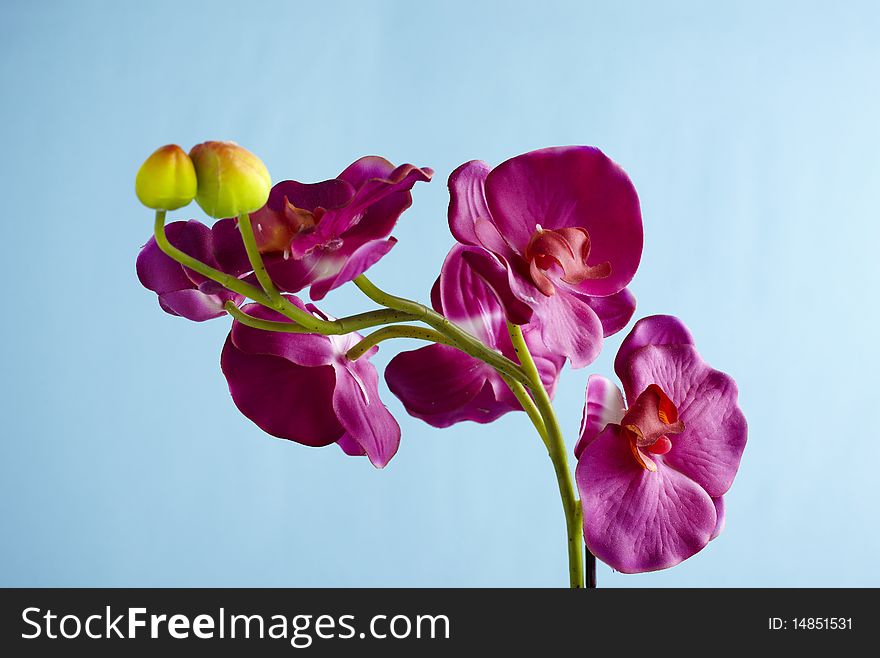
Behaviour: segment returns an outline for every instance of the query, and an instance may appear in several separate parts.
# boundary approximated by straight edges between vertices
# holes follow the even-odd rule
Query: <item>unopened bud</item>
[[[232,142],[208,141],[191,148],[190,157],[194,165],[198,184],[196,201],[207,214],[215,218],[233,217],[260,209],[267,201],[271,188],[271,181],[269,173],[262,161],[252,153]]]
[[[181,147],[171,144],[157,149],[141,166],[137,173],[135,188],[138,199],[147,207],[158,210],[171,211],[188,205],[196,195],[197,189],[196,171],[190,158]]]

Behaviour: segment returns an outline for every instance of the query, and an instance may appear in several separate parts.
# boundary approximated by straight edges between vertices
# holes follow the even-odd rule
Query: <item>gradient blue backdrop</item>
[[[566,584],[563,521],[551,465],[521,413],[486,427],[469,424],[438,432],[410,418],[386,389],[384,398],[403,426],[403,447],[385,472],[333,449],[313,450],[265,436],[234,409],[217,363],[228,322],[196,324],[166,315],[135,279],[134,259],[151,231],[152,215],[135,201],[132,179],[142,159],[160,144],[232,138],[261,155],[275,178],[326,179],[363,154],[435,167],[437,180],[415,189],[415,203],[395,232],[401,244],[370,273],[385,288],[424,300],[452,239],[445,224],[446,175],[472,157],[495,162],[540,146],[579,143],[598,145],[629,171],[641,196],[647,236],[643,264],[633,285],[641,314],[674,313],[689,323],[707,360],[737,377],[751,442],[728,500],[728,530],[702,553],[677,568],[652,575],[622,576],[600,566],[601,586],[880,585],[877,504],[877,333],[878,245],[880,11],[875,3],[713,3],[609,3],[215,2],[4,2],[0,11],[2,250],[5,304],[0,331],[2,445],[0,449],[0,585],[243,585],[554,586]],[[573,447],[588,372],[609,373],[618,335],[593,367],[563,375],[557,406]],[[332,294],[325,306],[337,315],[368,308],[357,290]],[[404,343],[382,349],[382,364]]]

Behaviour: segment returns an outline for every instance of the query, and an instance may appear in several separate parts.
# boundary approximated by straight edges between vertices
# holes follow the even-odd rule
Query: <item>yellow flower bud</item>
[[[196,201],[207,214],[215,218],[231,217],[257,210],[266,203],[271,189],[271,181],[269,173],[262,161],[252,153],[232,142],[208,141],[191,148],[190,157],[194,165],[198,182]]]
[[[196,171],[190,158],[182,148],[172,144],[157,149],[141,166],[136,175],[135,189],[138,199],[146,206],[153,209],[171,211],[188,205],[196,195],[197,188]]]

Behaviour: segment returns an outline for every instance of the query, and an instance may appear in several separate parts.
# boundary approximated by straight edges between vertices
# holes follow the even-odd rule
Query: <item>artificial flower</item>
[[[635,300],[625,288],[635,274],[640,261],[643,239],[640,208],[636,191],[625,172],[596,148],[581,146],[539,149],[513,158],[492,169],[484,161],[469,161],[453,172],[449,180],[450,196],[449,221],[452,234],[463,244],[480,247],[484,250],[468,257],[471,263],[496,290],[511,322],[525,325],[537,314],[546,348],[570,358],[574,368],[591,364],[601,349],[602,338],[623,328],[635,309]]]
[[[691,334],[679,320],[670,316],[652,316],[639,321],[622,344],[614,364],[627,400],[612,382],[597,376],[590,377],[580,439],[576,448],[578,459],[576,478],[583,506],[585,542],[593,554],[617,570],[630,574],[672,567],[703,549],[721,530],[725,519],[723,497],[734,480],[747,440],[747,423],[737,403],[737,388],[733,378],[708,366],[697,352]]]
[[[336,178],[318,183],[308,184],[290,180],[280,182],[273,187],[265,206],[251,215],[256,241],[274,283],[285,292],[298,292],[309,286],[311,299],[320,300],[330,291],[362,274],[392,248],[397,240],[388,237],[400,216],[412,204],[411,189],[417,181],[430,181],[433,170],[407,164],[396,167],[383,158],[372,156],[356,160]]]

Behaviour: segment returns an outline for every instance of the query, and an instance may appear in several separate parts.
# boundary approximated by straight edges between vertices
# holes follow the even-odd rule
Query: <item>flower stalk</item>
[[[582,515],[580,503],[575,494],[574,486],[568,463],[563,435],[551,402],[519,326],[508,322],[508,329],[514,349],[519,358],[523,370],[529,378],[535,403],[543,419],[546,431],[548,453],[553,464],[566,521],[570,588],[584,588],[584,564],[582,550]]]
[[[425,323],[437,330],[441,334],[454,342],[457,347],[469,355],[490,365],[503,375],[528,387],[533,384],[517,364],[498,352],[489,348],[479,340],[453,323],[449,319],[420,303],[392,295],[380,289],[362,274],[353,281],[364,294],[375,302],[383,306],[412,314]]]

